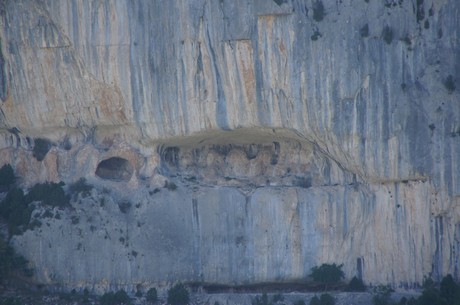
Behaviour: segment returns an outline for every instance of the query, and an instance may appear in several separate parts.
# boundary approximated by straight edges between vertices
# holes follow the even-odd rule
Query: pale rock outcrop
[[[45,219],[42,227],[13,238],[14,245],[35,266],[37,280],[60,287],[92,287],[98,290],[183,281],[234,284],[305,279],[312,266],[327,262],[343,263],[348,278],[356,274],[369,283],[388,283],[403,287],[414,286],[429,275],[437,279],[449,273],[459,279],[460,189],[460,109],[459,80],[460,4],[454,0],[397,1],[307,0],[182,1],[17,0],[1,2],[0,105],[0,164],[11,163],[25,188],[44,181],[72,183],[82,177],[97,186],[91,197],[73,201],[73,209],[58,211],[60,218]],[[95,175],[101,161],[114,157],[123,159],[121,170],[132,169],[132,175],[119,174],[127,181],[115,181]],[[51,145],[41,162],[34,157],[37,139],[46,139]]]

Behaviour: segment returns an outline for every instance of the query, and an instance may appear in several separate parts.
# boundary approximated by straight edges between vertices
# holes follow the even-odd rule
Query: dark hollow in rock
[[[38,138],[34,140],[33,156],[39,161],[43,161],[46,156],[46,155],[51,148],[52,147],[52,143],[46,139]]]
[[[180,151],[178,147],[168,147],[163,151],[162,156],[162,158],[165,163],[171,167],[176,167],[176,169],[179,165],[179,151]]]
[[[100,162],[96,170],[95,174],[100,178],[114,181],[129,181],[131,178],[134,170],[133,167],[128,160],[120,157],[111,157]]]

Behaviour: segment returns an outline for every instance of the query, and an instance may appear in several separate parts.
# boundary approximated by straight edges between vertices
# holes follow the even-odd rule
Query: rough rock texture
[[[69,287],[106,287],[185,281],[239,283],[304,279],[312,266],[327,262],[343,263],[348,278],[358,273],[365,282],[412,286],[429,274],[438,279],[448,273],[460,278],[460,3],[455,0],[395,1],[333,0],[201,0],[191,1],[9,0],[1,2],[0,103],[0,163],[12,163],[25,188],[39,181],[74,181],[83,176],[99,188],[90,196],[39,228],[14,238],[14,244],[33,264],[41,282]],[[121,179],[105,179],[95,174],[101,161],[114,157],[125,159],[121,172],[110,172]],[[41,144],[45,138],[50,144],[45,152]]]

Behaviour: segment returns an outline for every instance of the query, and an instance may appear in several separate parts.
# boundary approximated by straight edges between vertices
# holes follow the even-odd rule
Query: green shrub
[[[266,293],[263,293],[262,296],[256,296],[251,302],[252,305],[271,305],[271,301],[270,303],[268,297]]]
[[[426,305],[430,304],[453,305],[460,305],[460,289],[453,279],[451,275],[446,275],[442,280],[440,284],[440,289],[438,289],[436,283],[430,278],[425,279],[423,285],[423,290],[421,296],[416,300],[409,300],[407,304]]]
[[[311,272],[310,277],[315,281],[324,284],[327,290],[327,285],[337,283],[344,277],[344,273],[342,270],[343,264],[337,266],[334,262],[333,264],[323,264],[319,267],[315,266],[316,267],[311,268]]]
[[[297,300],[299,301],[295,301],[293,305],[306,305],[304,300]]]
[[[174,286],[168,290],[168,304],[175,305],[185,305],[189,303],[189,293],[183,284],[179,283]]]
[[[368,37],[369,35],[369,27],[367,23],[360,29],[360,35],[363,37]]]
[[[366,291],[366,287],[361,279],[358,279],[356,276],[352,278],[348,284],[345,289],[345,291],[350,292],[362,292]]]
[[[459,296],[460,291],[459,287],[455,282],[451,274],[449,274],[443,278],[440,284],[440,291],[441,297],[445,300],[450,304],[453,304],[455,299]]]
[[[329,294],[322,294],[320,297],[320,304],[323,305],[334,305],[335,303],[335,298],[333,297]]]
[[[42,161],[46,156],[46,155],[51,148],[52,144],[49,140],[44,139],[40,138],[38,138],[34,140],[33,156],[39,161]]]
[[[313,2],[313,8],[312,6],[313,12],[313,19],[318,22],[322,21],[325,15],[325,11],[324,6],[321,0],[317,0]]]
[[[282,4],[287,2],[287,0],[274,0],[275,3],[279,6],[283,5]]]
[[[321,36],[322,38],[322,34],[319,32],[320,31],[316,29],[312,35],[310,36],[312,37],[310,37],[312,41],[317,41]]]
[[[93,186],[87,183],[85,178],[83,177],[77,181],[69,186],[69,190],[72,195],[80,195],[84,198],[90,196]]]
[[[391,294],[394,290],[389,286],[385,286],[381,285],[381,286],[374,287],[373,292],[373,296],[372,300],[374,305],[386,305],[390,304],[391,296]]]
[[[446,89],[447,89],[449,94],[451,94],[455,91],[456,87],[455,85],[455,81],[452,75],[449,75],[444,82],[444,85]]]
[[[131,300],[127,294],[124,290],[119,290],[115,293],[111,292],[106,293],[101,297],[99,301],[101,305],[128,305],[132,304]]]
[[[2,188],[1,187],[7,187],[15,183],[16,179],[13,169],[10,164],[5,164],[0,168],[0,192]]]
[[[118,205],[121,212],[125,214],[129,211],[132,205],[131,202],[127,201],[123,201],[118,204]]]
[[[310,301],[309,305],[320,305],[320,299],[315,295]]]
[[[391,43],[393,39],[393,31],[389,26],[385,26],[382,31],[382,37],[384,41],[388,44],[392,44]]]
[[[29,204],[24,195],[23,190],[18,188],[14,188],[9,191],[4,199],[0,203],[0,216],[5,220],[8,225],[9,233],[10,235],[21,234],[25,226],[30,223],[31,216],[34,206]]]
[[[33,275],[33,270],[27,267],[27,260],[22,256],[17,254],[14,249],[10,246],[4,238],[0,234],[0,284],[7,280],[17,275],[28,276],[28,277]]]
[[[62,207],[69,204],[69,197],[65,193],[62,187],[65,185],[63,182],[57,183],[49,182],[44,183],[39,183],[33,186],[29,191],[25,199],[29,202],[37,201],[41,201],[43,204],[55,207]]]
[[[272,303],[276,303],[284,301],[284,298],[282,294],[278,293],[274,295],[272,299]]]
[[[14,297],[0,297],[0,305],[20,305],[24,304],[20,298]]]
[[[165,183],[164,187],[168,189],[170,191],[175,191],[177,189],[177,185],[173,182],[171,182],[165,181]]]
[[[128,305],[126,304],[131,304],[131,300],[127,294],[124,290],[119,290],[114,294],[116,304],[123,304]]]
[[[107,292],[100,297],[99,301],[100,305],[110,305],[114,304],[114,293],[112,292]]]
[[[148,302],[154,303],[158,301],[158,297],[157,290],[154,286],[147,291],[147,293],[146,298]]]
[[[422,294],[417,300],[417,304],[420,305],[430,305],[443,304],[439,292],[436,288],[428,288],[423,290]],[[376,304],[379,305],[381,304]]]

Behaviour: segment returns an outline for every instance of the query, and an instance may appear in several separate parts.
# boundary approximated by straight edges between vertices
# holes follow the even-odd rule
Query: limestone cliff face
[[[312,266],[327,262],[343,263],[348,277],[358,274],[365,282],[412,286],[429,274],[437,278],[450,272],[459,278],[460,200],[460,2],[453,0],[398,1],[318,0],[210,0],[180,1],[19,0],[1,2],[0,105],[1,164],[11,162],[26,188],[39,181],[74,181],[84,176],[99,188],[90,197],[77,202],[59,218],[47,219],[47,225],[14,238],[15,245],[35,266],[38,279],[53,285],[106,287],[112,285],[171,282],[176,280],[233,283],[294,280],[305,278]],[[118,206],[128,199],[132,206],[123,212]]]

